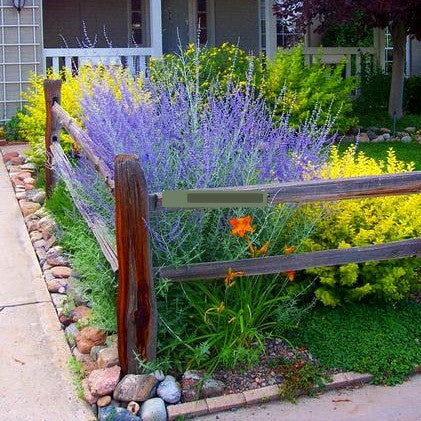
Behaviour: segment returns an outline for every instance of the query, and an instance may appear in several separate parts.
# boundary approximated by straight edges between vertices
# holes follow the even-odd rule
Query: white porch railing
[[[147,63],[147,59],[153,55],[152,48],[74,48],[54,49],[46,48],[44,51],[44,61],[46,70],[51,68],[54,72],[58,72],[63,68],[70,70],[76,70],[81,66],[89,64],[92,65],[121,65],[130,69],[133,74],[137,74],[145,71]]]
[[[375,47],[326,47],[321,49],[321,47],[305,47],[304,53],[307,63],[312,63],[322,53],[321,59],[322,63],[329,64],[336,64],[340,62],[344,59],[346,59],[346,65],[345,69],[346,77],[348,77],[361,74],[361,59],[362,55],[366,55],[370,57],[371,60],[377,60]]]

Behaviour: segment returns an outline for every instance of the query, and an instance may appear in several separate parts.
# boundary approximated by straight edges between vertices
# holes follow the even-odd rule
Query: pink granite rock
[[[88,379],[85,379],[82,381],[82,385],[84,397],[85,401],[91,405],[96,403],[98,399],[99,398],[95,396],[91,393],[88,382]]]
[[[105,332],[103,330],[92,327],[86,327],[80,331],[80,333],[75,337],[76,341],[79,351],[85,354],[89,354],[93,346],[104,345],[106,338]]]
[[[71,273],[71,269],[69,267],[65,266],[56,266],[51,269],[51,271],[52,275],[56,278],[66,278],[70,277]]]
[[[21,208],[23,216],[25,217],[32,214],[41,208],[41,205],[37,203],[30,202],[26,202],[21,204]]]
[[[95,396],[103,396],[108,395],[113,392],[117,385],[120,378],[121,370],[120,366],[115,366],[108,368],[95,370],[91,372],[88,378],[88,384],[90,392]]]

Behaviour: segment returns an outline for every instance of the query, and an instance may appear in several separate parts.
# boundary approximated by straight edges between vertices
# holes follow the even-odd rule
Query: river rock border
[[[362,127],[353,128],[352,133],[343,136],[339,134],[336,138],[338,142],[348,142],[352,143],[359,142],[363,143],[396,142],[408,143],[413,142],[421,143],[421,129],[417,129],[416,127],[408,127],[401,131],[393,132],[387,128],[369,127],[365,129]]]
[[[42,206],[45,200],[45,191],[36,188],[36,165],[27,161],[25,157],[16,152],[9,152],[2,155],[7,169],[36,254],[43,272],[44,279],[73,356],[82,365],[85,377],[82,382],[83,397],[90,405],[98,420],[131,421],[164,421],[209,414],[249,405],[259,404],[280,399],[279,386],[274,385],[232,394],[224,394],[225,388],[223,382],[206,377],[202,371],[186,371],[179,384],[173,376],[167,376],[158,371],[151,374],[136,375],[130,374],[121,378],[121,369],[119,365],[116,334],[107,336],[104,331],[88,325],[91,309],[90,305],[83,297],[77,286],[78,275],[71,267],[61,247],[57,245],[56,233],[58,228],[53,219]],[[364,384],[371,381],[373,375],[348,372],[334,374],[331,382],[325,384],[324,390],[329,390]],[[316,392],[321,390],[315,387]]]

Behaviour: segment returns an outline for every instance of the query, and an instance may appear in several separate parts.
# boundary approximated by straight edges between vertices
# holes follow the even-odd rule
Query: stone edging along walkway
[[[180,417],[205,415],[247,406],[261,404],[270,401],[280,400],[279,387],[275,385],[233,394],[227,395],[171,406],[167,408],[169,420],[175,420]],[[366,384],[372,380],[373,376],[369,374],[363,374],[348,372],[346,373],[340,373],[332,375],[332,382],[326,383],[323,389],[315,387],[314,392],[326,391],[360,385]]]
[[[62,254],[59,247],[54,247],[56,240],[54,235],[55,223],[42,210],[41,205],[46,197],[42,191],[34,189],[35,179],[35,166],[24,162],[24,157],[12,152],[3,156],[8,164],[9,174],[36,253],[43,271],[47,286],[65,332],[74,357],[83,364],[87,377],[83,382],[84,396],[100,420],[107,418],[106,408],[112,407],[112,393],[116,398],[116,392],[125,379],[120,381],[120,370],[115,342],[115,337],[106,338],[104,332],[88,327],[79,331],[75,323],[89,315],[90,310],[84,302],[79,303],[69,316],[65,316],[61,311],[68,292],[71,288],[72,271],[66,259]],[[190,402],[165,405],[163,399],[150,397],[148,391],[143,398],[123,399],[123,401],[131,401],[126,409],[117,407],[122,417],[132,415],[132,420],[175,420],[179,417],[190,417],[199,416],[280,399],[279,386],[275,385],[238,393],[217,396]],[[371,381],[373,375],[348,372],[335,374],[331,382],[325,384],[323,390],[315,388],[314,392],[319,392],[365,384]],[[158,404],[160,415],[153,412],[157,409],[144,404],[151,401]],[[145,375],[144,380],[150,383],[153,376]],[[135,401],[143,401],[142,407]],[[157,380],[152,383],[157,387]]]

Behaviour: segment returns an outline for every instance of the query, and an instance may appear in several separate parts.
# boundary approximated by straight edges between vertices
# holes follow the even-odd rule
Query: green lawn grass
[[[394,305],[372,305],[361,303],[334,308],[318,307],[309,313],[301,322],[297,329],[290,331],[287,337],[294,345],[307,346],[312,354],[317,357],[325,368],[362,372],[368,372],[374,375],[374,382],[392,385],[403,381],[421,361],[421,305],[413,302],[405,302]]]
[[[416,170],[421,170],[421,144],[413,142],[409,143],[397,142],[384,142],[380,143],[359,143],[356,151],[362,151],[368,156],[377,160],[385,160],[387,156],[387,151],[392,147],[395,151],[398,159],[407,162],[414,162]],[[342,152],[349,147],[350,143],[343,143],[339,145],[339,150]]]

